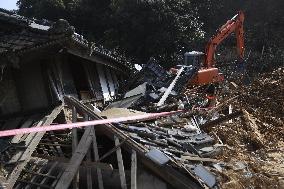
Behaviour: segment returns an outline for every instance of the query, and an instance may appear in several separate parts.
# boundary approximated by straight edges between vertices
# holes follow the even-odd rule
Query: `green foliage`
[[[18,0],[19,10],[19,14],[30,17],[43,18],[55,21],[60,18],[64,18],[76,27],[77,32],[84,35],[90,40],[111,49],[115,49],[124,55],[133,60],[133,63],[145,63],[150,57],[154,57],[165,66],[170,66],[177,63],[185,51],[198,50],[203,52],[205,44],[208,40],[224,22],[232,17],[239,10],[243,10],[246,16],[245,21],[245,31],[247,52],[251,50],[257,54],[264,50],[264,55],[261,57],[269,57],[272,62],[278,65],[283,62],[283,48],[284,40],[282,32],[284,28],[284,0],[208,0]],[[235,47],[235,41],[233,38],[225,41],[221,47]],[[271,54],[279,54],[274,56]]]
[[[150,57],[154,57],[164,65],[169,66],[176,63],[179,58],[184,52],[189,50],[194,47],[194,43],[198,40],[202,39],[204,33],[201,28],[203,24],[198,20],[197,10],[189,0],[109,0],[83,0],[79,1],[71,0],[18,0],[19,9],[19,13],[26,16],[32,17],[49,19],[54,21],[60,18],[64,18],[73,24],[76,28],[78,32],[86,36],[89,40],[94,40],[97,44],[101,44],[109,48],[117,49],[121,53],[130,58],[137,63],[145,63]]]
[[[140,63],[145,63],[150,57],[154,57],[165,64],[175,63],[182,52],[189,48],[196,40],[202,38],[203,32],[201,29],[201,24],[198,20],[196,13],[188,0],[184,0],[176,1],[172,0],[158,1],[142,1],[125,0],[121,1],[116,1],[116,3],[111,5],[112,10],[111,21],[112,27],[105,32],[107,38],[110,39],[111,46],[116,46],[121,48],[125,51],[127,55],[132,57],[140,61]]]

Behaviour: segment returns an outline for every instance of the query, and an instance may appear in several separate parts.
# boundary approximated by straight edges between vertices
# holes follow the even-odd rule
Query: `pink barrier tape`
[[[106,124],[112,123],[116,123],[128,121],[137,121],[147,119],[156,118],[165,116],[177,113],[183,111],[173,111],[171,112],[153,113],[142,115],[133,116],[116,118],[108,119],[96,120],[90,121],[80,122],[65,124],[59,124],[55,125],[53,124],[49,125],[45,125],[40,127],[24,128],[1,131],[0,132],[0,137],[12,136],[24,134],[34,133],[39,132],[43,132],[61,130],[70,129],[74,128],[92,126]]]

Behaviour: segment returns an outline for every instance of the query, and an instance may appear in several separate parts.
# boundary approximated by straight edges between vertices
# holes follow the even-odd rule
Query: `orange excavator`
[[[237,50],[239,58],[238,63],[244,63],[244,29],[243,25],[244,21],[244,13],[240,10],[237,15],[236,15],[220,28],[215,36],[212,37],[207,44],[205,49],[205,53],[199,52],[194,51],[185,53],[185,66],[194,66],[200,68],[194,78],[190,80],[190,85],[204,85],[222,81],[224,80],[224,76],[220,73],[218,68],[215,67],[215,53],[217,46],[231,34],[235,32],[236,37],[237,41]],[[203,60],[203,65],[202,63]]]

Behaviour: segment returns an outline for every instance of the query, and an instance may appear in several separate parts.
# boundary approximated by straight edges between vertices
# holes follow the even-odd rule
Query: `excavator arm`
[[[204,67],[206,68],[210,68],[214,67],[215,61],[214,57],[215,51],[217,46],[232,33],[235,32],[237,40],[237,49],[239,57],[241,61],[244,59],[244,31],[243,27],[244,17],[245,17],[243,12],[239,11],[237,15],[236,15],[224,25],[219,29],[217,34],[211,38],[207,45],[205,49],[205,54]]]

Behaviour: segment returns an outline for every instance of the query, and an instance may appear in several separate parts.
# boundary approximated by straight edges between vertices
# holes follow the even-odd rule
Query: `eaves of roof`
[[[28,18],[15,14],[6,10],[0,9],[0,56],[5,56],[8,54],[13,54],[21,56],[28,52],[29,52],[55,45],[62,45],[63,48],[69,49],[70,41],[73,48],[80,48],[81,51],[86,51],[82,54],[89,54],[88,61],[93,61],[97,59],[91,57],[98,57],[104,60],[104,62],[108,62],[111,64],[106,64],[119,70],[125,72],[131,71],[131,64],[124,59],[119,57],[115,52],[109,51],[103,48],[100,48],[89,42],[82,36],[76,33],[74,27],[70,26],[68,22],[61,19],[53,23],[49,21],[45,20],[28,19]],[[5,27],[1,27],[1,25],[5,25]]]

